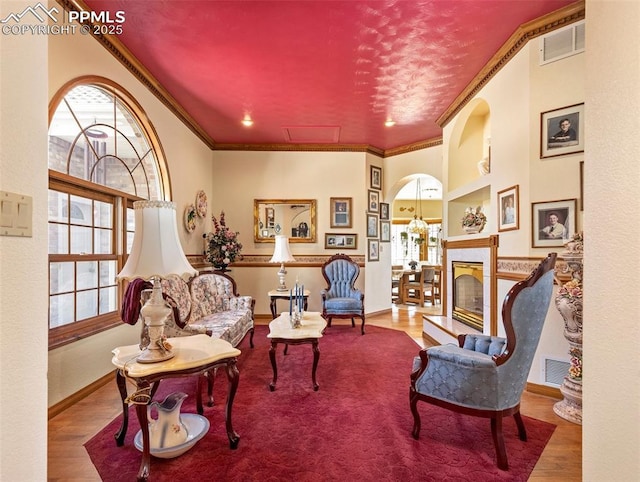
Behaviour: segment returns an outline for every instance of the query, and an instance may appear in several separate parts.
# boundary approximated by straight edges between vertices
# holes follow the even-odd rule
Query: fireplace
[[[452,318],[453,318],[483,333],[484,303],[483,270],[483,264],[480,262],[468,262],[452,261],[453,284],[452,309]]]

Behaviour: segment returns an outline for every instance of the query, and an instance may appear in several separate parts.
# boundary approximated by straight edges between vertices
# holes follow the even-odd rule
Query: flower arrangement
[[[205,253],[204,251],[205,260],[209,262],[215,267],[219,269],[224,269],[231,263],[237,259],[242,259],[241,251],[243,246],[237,239],[239,232],[233,232],[226,224],[224,211],[221,211],[219,220],[212,214],[212,220],[214,227],[214,231],[202,235],[205,240]]]
[[[565,244],[565,245],[570,253],[582,253],[584,249],[584,235],[582,231],[581,232],[573,234],[571,238]]]
[[[465,214],[462,219],[462,227],[475,227],[479,226],[482,230],[487,220],[485,214],[481,212],[481,206],[478,206],[475,210],[472,208],[468,208],[465,210]]]
[[[577,298],[582,298],[583,295],[581,286],[580,281],[574,278],[562,285],[558,292],[558,296],[566,298],[570,301]]]
[[[569,370],[569,374],[570,378],[581,380],[582,378],[582,353],[580,349],[574,347],[570,349],[569,353],[571,357]]]

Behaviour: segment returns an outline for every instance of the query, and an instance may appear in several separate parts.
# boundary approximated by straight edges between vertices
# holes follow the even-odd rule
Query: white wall
[[[295,283],[296,277],[310,291],[309,310],[321,311],[320,291],[326,286],[319,266],[304,266],[304,255],[332,255],[342,251],[336,250],[324,250],[324,236],[326,232],[358,234],[356,250],[342,250],[347,255],[366,255],[366,220],[367,194],[365,186],[368,181],[365,154],[355,152],[282,152],[216,151],[214,155],[213,172],[214,189],[209,204],[210,212],[218,216],[223,209],[228,226],[239,233],[239,239],[243,246],[242,254],[272,256],[274,247],[273,243],[254,243],[254,199],[315,199],[317,203],[317,226],[315,243],[290,243],[290,248],[298,263],[286,266],[288,287]],[[267,292],[276,288],[279,265],[264,267],[246,267],[234,266],[232,274],[242,294],[252,295],[256,300],[256,314],[266,314],[270,313]],[[352,228],[330,228],[330,197],[352,197]],[[366,269],[362,269],[356,287],[364,289]],[[365,306],[367,313],[372,310],[369,299],[365,297]],[[278,307],[282,311],[284,303]]]
[[[585,95],[587,146],[585,157],[585,260],[583,422],[583,480],[588,481],[636,481],[640,472],[638,449],[640,445],[640,353],[637,346],[640,335],[640,320],[638,274],[640,270],[640,224],[633,222],[640,210],[638,187],[640,180],[640,147],[637,134],[640,130],[640,50],[636,39],[640,22],[640,3],[633,1],[604,2],[587,0],[586,42],[587,50]]]
[[[47,350],[48,346],[47,313],[48,280],[47,259],[47,101],[47,37],[30,35],[0,35],[0,190],[31,196],[33,200],[33,237],[0,237],[0,481],[46,481],[47,455]],[[0,2],[0,19],[12,13],[18,13],[31,4],[25,1]]]

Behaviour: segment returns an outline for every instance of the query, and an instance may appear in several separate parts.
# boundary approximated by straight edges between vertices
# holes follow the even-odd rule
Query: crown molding
[[[363,152],[385,158],[436,146],[442,144],[442,137],[418,142],[385,150],[369,145],[293,144],[217,144],[148,70],[126,47],[115,35],[105,34],[91,35],[144,85],[179,119],[212,150],[225,151],[268,151],[329,152]],[[585,18],[585,1],[581,0],[575,3],[520,26],[505,43],[439,118],[436,122],[441,128],[448,123],[509,60],[532,39]],[[55,0],[58,4],[68,11],[88,11],[92,10],[81,0]],[[91,26],[91,22],[86,21],[81,24]]]
[[[454,101],[436,121],[440,127],[444,127],[466,104],[472,100],[475,96],[509,61],[519,51],[532,39],[581,20],[585,19],[585,4],[584,0],[579,1],[524,24],[520,26],[494,55]]]

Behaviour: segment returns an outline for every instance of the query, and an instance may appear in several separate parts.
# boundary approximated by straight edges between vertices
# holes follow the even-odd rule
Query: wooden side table
[[[143,450],[141,463],[137,478],[138,481],[147,481],[150,470],[150,442],[147,409],[161,379],[198,375],[197,388],[197,412],[203,414],[201,376],[217,367],[225,367],[229,383],[229,389],[225,411],[226,429],[231,449],[236,449],[239,442],[239,435],[233,430],[231,414],[232,406],[239,380],[239,372],[237,366],[237,357],[241,352],[226,341],[202,334],[192,336],[172,338],[167,339],[173,347],[175,355],[172,359],[156,363],[137,363],[136,358],[141,352],[138,345],[119,347],[113,350],[112,364],[116,366],[116,381],[122,399],[123,415],[122,424],[115,436],[117,446],[123,446],[128,426],[128,404],[133,403],[136,407],[136,412],[142,432]],[[127,378],[135,384],[137,390],[128,397],[126,385]]]
[[[267,293],[270,298],[270,307],[273,320],[278,316],[277,311],[277,305],[276,307],[277,300],[285,300],[289,301],[290,297],[289,291],[284,291],[272,290]],[[304,290],[303,295],[303,308],[306,312],[308,308],[308,298],[310,294],[310,290]],[[288,304],[287,306],[287,313],[288,311]]]

